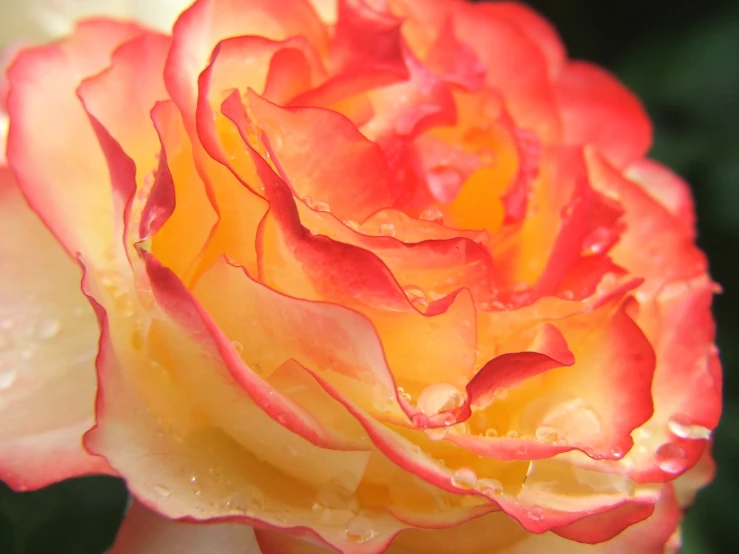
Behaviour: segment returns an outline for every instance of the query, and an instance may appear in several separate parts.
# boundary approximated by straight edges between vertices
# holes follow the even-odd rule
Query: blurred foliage
[[[739,344],[738,296],[739,268],[735,246],[739,241],[739,85],[739,3],[728,0],[703,3],[626,0],[605,3],[588,0],[533,0],[529,2],[557,25],[573,58],[590,60],[610,68],[642,98],[655,123],[655,144],[651,155],[675,169],[693,185],[698,212],[699,242],[709,255],[714,279],[724,286],[724,293],[715,300],[715,312],[718,323],[718,340],[725,371],[725,413],[715,437],[715,456],[719,466],[716,480],[702,492],[685,520],[683,554],[724,554],[739,542],[736,507],[739,496],[739,473],[733,471],[732,462],[739,461]],[[5,554],[100,554],[111,542],[124,510],[126,494],[123,484],[113,478],[74,479],[36,492],[17,494],[0,484],[0,553]]]

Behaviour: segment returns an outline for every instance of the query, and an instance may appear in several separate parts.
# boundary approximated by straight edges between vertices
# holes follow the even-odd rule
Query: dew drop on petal
[[[156,484],[158,485],[154,485],[153,489],[156,494],[160,496],[165,498],[170,497],[171,493],[170,489],[160,484]]]
[[[711,435],[711,430],[703,426],[686,424],[682,423],[678,420],[673,419],[668,422],[668,429],[676,436],[680,438],[693,440],[710,439]]]
[[[503,486],[501,482],[495,479],[484,478],[477,481],[476,488],[486,496],[490,497],[495,496],[502,494],[503,490]]]
[[[545,442],[550,442],[554,441],[557,437],[556,431],[553,427],[545,425],[537,427],[535,434],[538,441]]]
[[[473,488],[477,485],[478,479],[476,473],[471,469],[466,467],[462,467],[454,471],[452,478],[452,484],[457,487],[464,488]]]
[[[375,533],[374,527],[372,521],[365,516],[357,515],[352,518],[347,524],[345,531],[345,536],[351,541],[355,543],[360,544],[371,540]]]
[[[394,224],[390,223],[384,223],[379,226],[378,231],[379,235],[383,236],[394,237],[396,230]]]
[[[667,443],[660,446],[656,453],[656,458],[659,468],[668,473],[675,474],[684,471],[687,465],[687,454],[684,448],[677,444],[673,443]]]
[[[486,438],[494,438],[498,437],[498,433],[496,429],[492,428],[487,428],[484,434]]]
[[[9,369],[0,371],[0,391],[5,391],[9,389],[13,385],[17,378],[17,372],[13,369]]]
[[[237,354],[240,355],[243,353],[244,348],[241,342],[234,340],[233,342],[232,340],[232,345]]]
[[[419,216],[419,220],[428,221],[436,223],[443,223],[443,213],[437,208],[429,208],[422,211]]]
[[[449,384],[440,383],[428,386],[420,393],[417,404],[418,408],[425,414],[432,417],[442,411],[457,408],[463,405],[466,397],[465,393],[461,392],[457,387]]]
[[[529,507],[527,511],[529,518],[533,520],[538,521],[542,520],[544,513],[541,507],[537,505],[532,505],[534,506]]]
[[[329,213],[331,210],[330,205],[326,202],[322,201],[318,201],[320,202],[317,202],[312,206],[314,210],[321,212],[325,212]]]

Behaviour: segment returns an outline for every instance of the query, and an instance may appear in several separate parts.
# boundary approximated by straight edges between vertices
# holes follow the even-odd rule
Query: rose
[[[707,444],[720,413],[720,373],[709,306],[713,290],[702,253],[695,247],[690,189],[667,169],[645,158],[651,127],[638,101],[605,71],[568,60],[552,27],[522,5],[411,1],[270,2],[198,1],[180,17],[170,37],[111,20],[83,23],[64,42],[20,53],[10,71],[8,162],[35,216],[25,206],[6,170],[2,204],[7,253],[3,254],[3,339],[15,345],[2,363],[3,410],[17,422],[1,436],[0,476],[17,489],[34,488],[68,476],[104,471],[121,475],[138,501],[119,535],[118,551],[242,551],[254,532],[262,552],[427,552],[654,551],[677,545],[680,511],[712,473]],[[58,251],[36,214],[84,271],[82,287],[93,310],[74,291],[75,264]],[[97,350],[96,377],[89,366]]]

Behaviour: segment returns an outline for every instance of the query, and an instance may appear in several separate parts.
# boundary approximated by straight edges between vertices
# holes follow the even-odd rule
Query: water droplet
[[[420,393],[417,404],[418,408],[425,414],[429,416],[433,416],[443,411],[461,407],[465,403],[466,395],[456,387],[449,384],[439,383],[428,386]]]
[[[308,207],[312,208],[314,207],[314,203],[313,200],[311,196],[305,196],[302,200]]]
[[[660,446],[656,453],[656,458],[659,468],[668,473],[675,474],[682,472],[686,468],[687,462],[687,454],[684,448],[677,444],[673,443],[667,443]]]
[[[683,423],[678,420],[673,419],[668,422],[668,429],[675,435],[680,438],[693,440],[710,439],[711,435],[711,430],[703,426]]]
[[[476,488],[486,496],[491,497],[500,495],[503,491],[503,486],[501,482],[495,479],[485,478],[478,480]]]
[[[612,447],[611,454],[612,456],[617,459],[621,459],[624,455],[624,453],[623,449],[617,446],[613,448]]]
[[[418,217],[420,220],[433,222],[436,223],[443,223],[443,213],[437,208],[429,208],[422,211]]]
[[[484,434],[486,438],[494,438],[498,437],[498,433],[496,429],[492,428],[487,428]]]
[[[603,427],[598,416],[588,403],[579,397],[562,402],[558,402],[552,406],[541,420],[541,425],[554,427],[559,434],[566,438],[584,441],[590,441],[601,435]]]
[[[289,457],[293,457],[297,456],[298,452],[296,448],[291,445],[286,445],[285,449]]]
[[[312,207],[315,211],[324,212],[330,212],[331,210],[330,206],[327,202],[321,201],[315,203]]]
[[[0,371],[0,391],[4,391],[9,389],[14,383],[17,377],[17,372],[12,369],[8,370]]]
[[[404,287],[404,291],[406,295],[409,299],[420,298],[425,298],[425,292],[419,287],[415,285],[408,285]]]
[[[390,223],[384,223],[379,226],[378,231],[379,235],[383,236],[394,237],[396,230],[394,224]]]
[[[519,437],[519,435],[518,431],[514,430],[509,430],[506,435],[509,438],[515,439]]]
[[[557,437],[556,430],[550,426],[542,425],[537,428],[535,432],[537,440],[544,442],[550,442],[554,441]]]
[[[606,251],[613,245],[617,238],[617,236],[611,229],[604,227],[598,227],[586,236],[583,242],[583,249],[585,254],[591,254],[593,255],[602,253]]]
[[[9,350],[14,346],[14,342],[10,334],[0,329],[0,352]]]
[[[457,487],[468,489],[473,488],[477,485],[478,479],[476,474],[471,468],[463,467],[454,471],[452,478],[452,484]]]
[[[284,413],[279,413],[275,416],[275,420],[282,425],[285,425],[287,421],[287,415]]]
[[[425,433],[430,440],[438,441],[443,439],[447,436],[448,432],[448,427],[438,427],[436,428],[428,428],[424,429]]]
[[[155,485],[154,485],[153,489],[156,494],[160,496],[165,498],[170,497],[171,493],[170,489],[169,489],[163,485],[159,484]]]
[[[532,505],[527,511],[529,518],[536,521],[539,521],[543,519],[544,512],[542,508],[537,505]]]
[[[237,354],[240,355],[243,353],[244,348],[241,342],[234,340],[233,342],[232,340],[232,345]]]
[[[354,231],[357,232],[360,230],[360,224],[355,221],[351,220],[343,220],[342,222],[345,226]]]
[[[365,516],[357,515],[348,522],[345,531],[346,537],[351,541],[358,544],[369,541],[375,534],[372,521]]]

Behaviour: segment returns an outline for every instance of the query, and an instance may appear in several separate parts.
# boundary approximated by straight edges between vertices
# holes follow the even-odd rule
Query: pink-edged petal
[[[692,232],[638,184],[627,179],[601,155],[591,149],[586,149],[585,157],[589,179],[593,187],[603,194],[614,198],[623,206],[624,214],[622,218],[624,230],[617,244],[611,249],[610,254],[616,263],[634,275],[646,279],[639,291],[642,295],[651,296],[667,283],[677,280],[687,280],[706,273],[707,264],[705,256],[695,245]]]
[[[109,554],[168,554],[174,552],[185,554],[203,554],[210,552],[221,554],[262,554],[255,537],[254,529],[248,525],[237,523],[217,523],[205,524],[172,520],[160,515],[139,502],[135,502],[127,514]]]
[[[585,62],[571,62],[559,73],[554,81],[554,88],[562,123],[564,144],[583,145],[592,145],[617,167],[623,167],[643,157],[652,143],[652,125],[640,100],[606,70]]]
[[[138,501],[168,518],[215,523],[234,522],[260,525],[327,544],[351,554],[378,554],[386,543],[403,525],[385,513],[372,516],[378,530],[376,541],[355,546],[339,527],[312,511],[317,491],[315,485],[323,479],[328,481],[339,473],[325,455],[344,456],[339,467],[361,469],[363,452],[324,451],[289,430],[307,430],[311,426],[305,417],[296,417],[296,405],[260,379],[236,383],[229,370],[239,370],[233,345],[223,338],[204,314],[200,314],[175,276],[157,264],[150,256],[144,254],[160,306],[176,316],[182,327],[157,317],[147,331],[141,320],[123,317],[93,301],[102,329],[97,367],[100,386],[96,405],[97,425],[85,435],[85,447],[102,455],[126,477],[128,488]],[[294,445],[303,462],[296,466],[285,445]],[[95,282],[86,280],[86,290],[100,298]],[[316,471],[305,471],[304,463],[312,458]],[[313,455],[323,451],[323,468]],[[245,391],[255,394],[256,402]]]
[[[222,330],[242,346],[244,362],[265,375],[270,375],[291,358],[311,369],[318,371],[350,397],[355,399],[366,409],[372,411],[375,405],[383,404],[383,409],[388,411],[395,396],[395,386],[386,364],[382,347],[370,322],[358,314],[346,308],[336,305],[289,298],[255,281],[240,268],[232,266],[221,260],[206,272],[194,292]],[[224,288],[243,300],[238,309],[222,301],[221,293]],[[373,395],[366,395],[367,386],[373,389]],[[398,413],[397,405],[393,410]]]
[[[0,228],[5,238],[0,246],[0,416],[3,422],[0,432],[0,478],[17,490],[35,489],[71,477],[94,473],[113,473],[103,458],[89,454],[82,446],[82,436],[94,423],[94,403],[95,387],[94,360],[97,350],[98,325],[80,289],[80,271],[21,196],[8,168],[0,166]]]
[[[626,168],[625,176],[630,180],[642,186],[644,190],[662,204],[690,234],[695,234],[695,210],[692,192],[689,185],[670,169],[658,162],[648,159],[642,159],[632,164]]]
[[[183,279],[187,280],[191,277],[195,262],[217,221],[217,215],[209,200],[208,191],[194,163],[191,144],[176,106],[171,100],[156,105],[152,111],[152,119],[159,136],[162,152],[159,169],[142,215],[141,224],[150,227],[154,219],[163,224],[157,229],[150,248],[156,257]],[[174,195],[170,195],[168,180],[171,176]],[[149,238],[146,229],[140,229],[141,238]]]
[[[539,535],[531,535],[513,547],[503,550],[501,554],[528,554],[532,552],[545,552],[553,554],[622,554],[626,552],[636,554],[659,554],[663,553],[670,537],[678,525],[680,511],[675,500],[675,496],[671,486],[667,485],[662,489],[660,497],[651,516],[636,523],[608,541],[598,544],[583,544],[551,534]],[[590,521],[594,525],[598,525],[598,515]]]
[[[516,126],[533,131],[545,142],[553,141],[560,136],[560,122],[554,93],[549,74],[548,61],[544,53],[526,31],[504,16],[498,16],[494,4],[483,3],[472,5],[460,3],[454,13],[454,27],[457,36],[461,36],[471,46],[486,68],[486,84],[501,91],[507,109],[514,119]]]
[[[146,198],[150,193],[159,164],[158,156],[161,149],[159,137],[151,121],[151,112],[157,102],[167,99],[162,74],[171,39],[148,31],[124,44],[113,53],[110,68],[84,81],[78,89],[78,94],[92,123],[111,172],[111,182],[116,196],[125,199],[125,242],[129,250],[139,238],[140,221]]]
[[[17,57],[8,72],[9,85],[8,110],[11,120],[7,151],[8,162],[17,176],[19,185],[32,206],[72,256],[82,251],[99,265],[110,259],[115,243],[114,195],[111,189],[108,168],[83,108],[75,92],[81,80],[103,69],[109,64],[112,50],[141,31],[135,25],[103,21],[89,21],[81,24],[70,38],[58,43],[25,51]]]
[[[554,77],[561,71],[566,62],[566,54],[564,46],[556,30],[553,25],[530,7],[518,2],[495,2],[485,7],[489,13],[494,14],[496,18],[503,20],[524,34],[539,47],[547,62],[549,75]]]
[[[485,81],[485,67],[472,49],[455,35],[453,21],[449,18],[431,48],[425,62],[426,66],[446,81],[466,88],[470,90],[476,90],[483,86]]]
[[[323,202],[338,218],[362,221],[373,212],[391,205],[393,197],[392,187],[385,157],[379,147],[364,138],[352,123],[342,116],[327,110],[318,108],[280,108],[251,92],[248,96],[248,105],[254,122],[262,131],[268,141],[272,155],[295,194],[301,198],[310,197],[314,203]]]
[[[324,26],[307,0],[261,0],[245,4],[239,0],[199,0],[179,17],[173,31],[173,45],[165,70],[165,80],[171,96],[180,109],[188,132],[192,132],[195,127],[198,76],[210,61],[212,52],[218,43],[227,38],[250,35],[256,35],[272,40],[283,40],[292,36],[303,36],[321,51],[325,51],[327,38]]]
[[[336,72],[363,73],[370,78],[379,82],[388,78],[402,78],[405,74],[405,68],[402,59],[402,44],[400,32],[402,21],[387,12],[376,11],[371,2],[364,0],[338,0],[337,20],[330,53],[331,62]]]

